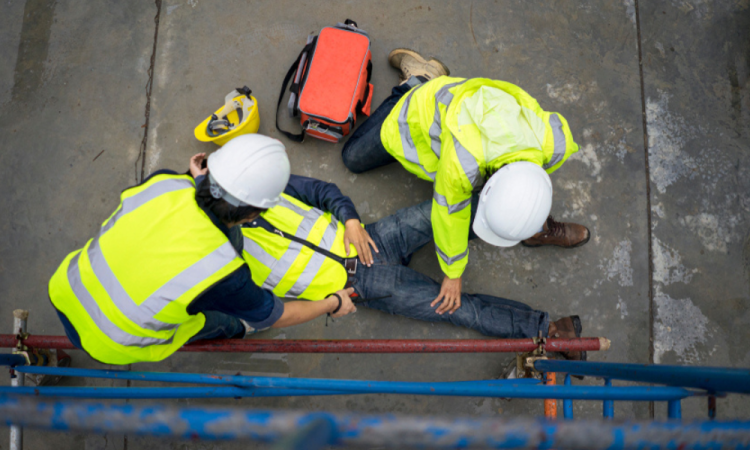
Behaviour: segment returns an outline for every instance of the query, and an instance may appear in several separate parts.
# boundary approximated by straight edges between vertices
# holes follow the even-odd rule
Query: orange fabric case
[[[337,142],[354,128],[358,112],[369,116],[373,89],[369,82],[372,68],[369,36],[347,22],[348,29],[340,26],[323,28],[306,53],[304,49],[297,62],[298,81],[292,85],[291,91],[298,94],[292,114],[299,114],[304,135],[308,135],[331,142]],[[293,139],[292,135],[280,130]]]

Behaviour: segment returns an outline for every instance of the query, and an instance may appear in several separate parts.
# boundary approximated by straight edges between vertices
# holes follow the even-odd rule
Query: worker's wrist
[[[337,293],[334,293],[329,295],[326,300],[329,302],[327,309],[328,314],[332,314],[338,312],[343,302],[341,298]]]

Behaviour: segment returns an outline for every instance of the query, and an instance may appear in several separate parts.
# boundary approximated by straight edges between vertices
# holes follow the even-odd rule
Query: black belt
[[[296,236],[292,234],[288,234],[276,228],[265,219],[261,217],[259,217],[244,226],[251,228],[262,228],[267,231],[292,241],[299,243],[340,263],[345,269],[348,275],[355,275],[358,267],[358,258],[344,258]]]

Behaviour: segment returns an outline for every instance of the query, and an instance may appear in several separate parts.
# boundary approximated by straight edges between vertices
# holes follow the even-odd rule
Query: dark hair
[[[244,206],[236,207],[231,205],[223,199],[217,199],[213,197],[210,191],[210,182],[208,176],[205,176],[201,183],[197,186],[195,195],[197,203],[201,207],[209,210],[220,220],[225,224],[236,223],[249,218],[256,213],[260,213],[266,210],[252,206]]]

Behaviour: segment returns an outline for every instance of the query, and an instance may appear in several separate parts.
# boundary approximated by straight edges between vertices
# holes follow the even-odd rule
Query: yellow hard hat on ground
[[[198,125],[194,132],[196,138],[203,142],[213,142],[221,147],[231,139],[240,135],[258,132],[260,120],[256,98],[251,95],[251,90],[245,85],[243,88],[238,88],[226,95],[224,106]]]

